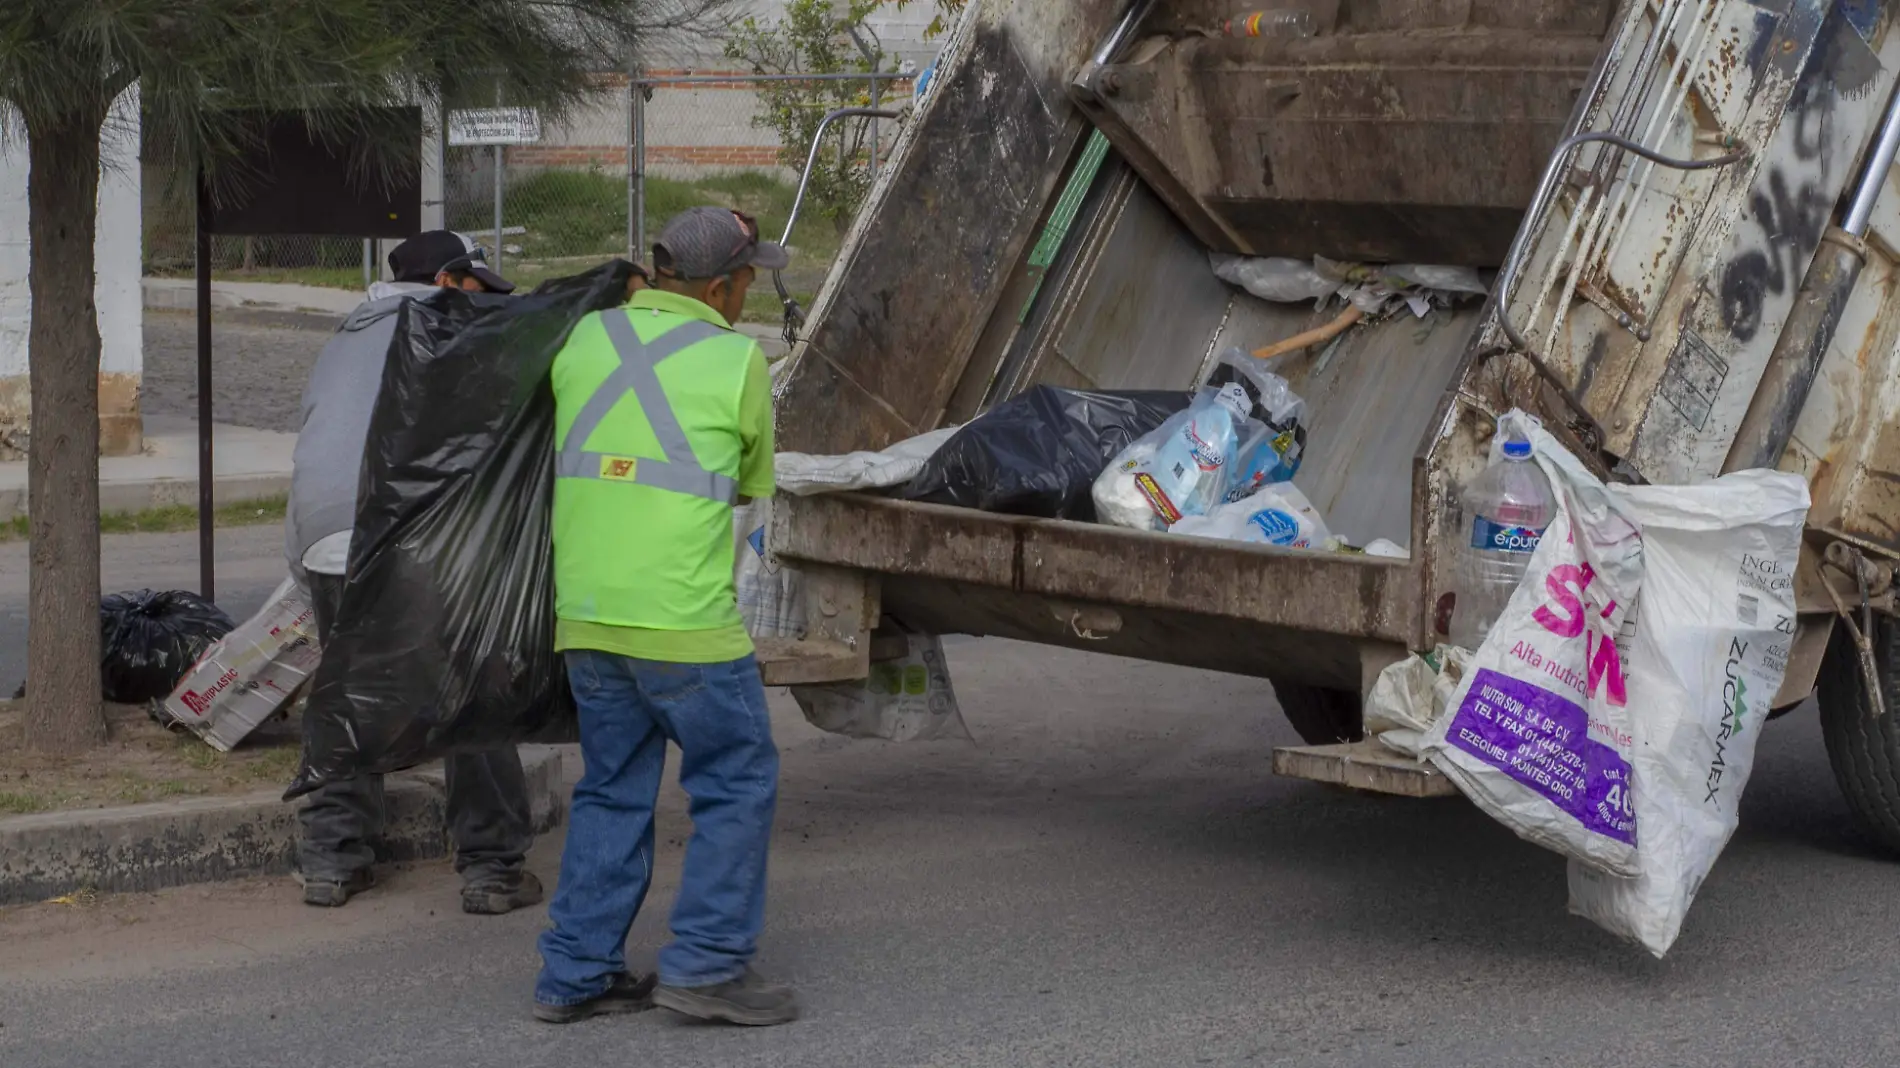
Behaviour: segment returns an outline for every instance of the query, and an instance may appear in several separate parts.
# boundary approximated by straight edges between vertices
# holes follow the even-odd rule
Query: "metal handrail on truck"
[[[780,244],[788,246],[812,176],[825,133],[834,122],[849,117],[877,118],[897,120],[904,115],[904,109],[888,109],[872,107],[856,106],[834,109],[822,118],[815,134]],[[791,295],[780,270],[774,270],[773,276],[774,285],[784,311],[784,339],[789,347],[797,344],[797,329],[805,322],[802,309]]]

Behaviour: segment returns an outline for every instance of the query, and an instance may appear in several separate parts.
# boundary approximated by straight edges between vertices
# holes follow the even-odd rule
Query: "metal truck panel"
[[[1170,4],[1151,20],[1149,40],[1120,61],[1081,73],[1075,84],[1079,104],[1206,245],[1230,251],[1385,262],[1420,261],[1496,265],[1511,241],[1549,150],[1557,142],[1600,50],[1614,0],[1516,0],[1512,4],[1341,3],[1309,5],[1317,35],[1228,38],[1196,32],[1236,13],[1225,3]]]
[[[902,132],[812,310],[810,330],[795,352],[777,423],[781,448],[822,454],[882,446],[934,427],[1011,272],[1016,267],[1083,128],[1065,94],[1066,80],[1117,12],[1116,0],[1066,0],[1054,4],[986,0],[961,22],[944,47],[927,101]]]

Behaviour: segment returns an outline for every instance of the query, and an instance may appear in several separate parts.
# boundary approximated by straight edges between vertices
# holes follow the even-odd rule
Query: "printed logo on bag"
[[[1183,428],[1183,434],[1186,439],[1190,455],[1198,468],[1203,471],[1215,471],[1225,464],[1226,458],[1217,447],[1198,434],[1194,424],[1191,420]]]
[[[1541,529],[1525,526],[1507,526],[1494,523],[1481,517],[1474,521],[1471,546],[1475,549],[1526,554],[1535,553],[1543,533]]]
[[[635,481],[637,474],[638,460],[634,458],[606,456],[600,460],[599,477],[604,480],[615,481]]]
[[[1250,516],[1248,522],[1262,533],[1267,544],[1285,547],[1306,547],[1305,541],[1299,537],[1300,532],[1297,518],[1280,509],[1265,509]]]
[[[1705,804],[1716,804],[1724,774],[1727,770],[1726,751],[1728,743],[1741,735],[1744,729],[1742,719],[1746,712],[1747,684],[1741,674],[1743,658],[1747,655],[1748,644],[1739,638],[1732,638],[1724,673],[1723,702],[1724,713],[1715,740],[1715,753],[1707,774]]]
[[[1546,590],[1551,600],[1535,609],[1533,616],[1537,623],[1557,638],[1569,640],[1581,635],[1585,641],[1587,678],[1577,680],[1574,669],[1557,670],[1557,664],[1551,664],[1549,671],[1553,678],[1588,697],[1595,697],[1600,686],[1607,686],[1607,700],[1614,708],[1627,705],[1627,686],[1619,651],[1606,626],[1589,626],[1588,615],[1594,613],[1602,620],[1609,621],[1619,606],[1613,601],[1599,605],[1590,591],[1596,575],[1589,563],[1578,565],[1565,564],[1552,568],[1546,578]],[[1595,733],[1599,726],[1592,722],[1591,729]],[[1535,651],[1528,651],[1529,656],[1536,657]]]

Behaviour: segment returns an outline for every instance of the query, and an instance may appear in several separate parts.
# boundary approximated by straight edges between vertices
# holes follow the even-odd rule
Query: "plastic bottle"
[[[1542,534],[1556,515],[1556,497],[1548,478],[1534,460],[1532,442],[1515,430],[1501,447],[1501,456],[1466,490],[1465,511],[1471,518],[1470,538],[1461,548],[1450,637],[1452,645],[1476,651],[1507,605],[1526,571]]]

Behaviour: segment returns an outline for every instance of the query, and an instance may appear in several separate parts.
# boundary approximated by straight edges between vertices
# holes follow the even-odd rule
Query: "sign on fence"
[[[532,144],[542,139],[539,111],[532,108],[503,108],[452,110],[447,115],[447,139],[450,146],[482,146]]]

